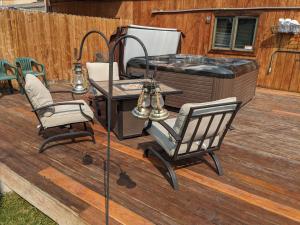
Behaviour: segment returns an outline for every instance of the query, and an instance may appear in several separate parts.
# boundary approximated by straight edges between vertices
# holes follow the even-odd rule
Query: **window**
[[[231,50],[244,51],[253,51],[253,47],[254,43],[256,30],[257,26],[257,17],[247,17],[243,16],[229,17],[216,17],[214,32],[213,39],[213,44],[212,48],[215,49]]]

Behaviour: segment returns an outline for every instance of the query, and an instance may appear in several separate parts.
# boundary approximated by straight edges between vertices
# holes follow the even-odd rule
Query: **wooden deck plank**
[[[126,213],[137,215],[140,220],[156,224],[299,224],[300,196],[300,181],[299,177],[300,159],[299,146],[300,122],[298,117],[300,100],[299,95],[262,89],[258,89],[256,97],[240,111],[234,123],[235,129],[226,136],[222,149],[218,153],[225,172],[224,176],[219,177],[212,168],[207,166],[213,162],[205,156],[198,164],[185,168],[177,170],[180,187],[180,191],[173,191],[167,181],[162,174],[160,165],[152,158],[148,159],[143,157],[143,149],[149,145],[159,147],[150,136],[146,136],[119,142],[112,134],[111,197],[112,201]],[[82,222],[90,224],[103,224],[104,220],[103,204],[104,188],[104,175],[103,169],[106,147],[106,130],[97,123],[91,127],[95,130],[97,145],[90,142],[80,142],[54,146],[46,150],[42,155],[36,151],[43,139],[37,135],[37,121],[24,97],[19,95],[7,95],[0,98],[0,162],[8,168],[15,174],[58,202]],[[81,160],[85,153],[90,154],[94,160],[92,165],[82,165]],[[123,217],[117,213],[111,219],[112,224],[124,224],[118,219]],[[121,170],[129,177],[123,185],[119,185]],[[51,168],[56,172],[46,173],[48,178],[43,177],[39,173],[47,172]],[[125,186],[128,182],[134,182],[132,189]],[[20,192],[27,200],[32,198],[25,193]],[[58,173],[63,179],[52,175]]]
[[[53,168],[49,167],[45,169],[40,171],[39,174],[43,176],[65,190],[82,200],[87,202],[90,205],[104,212],[105,212],[105,197],[100,195],[97,193],[89,189],[83,185],[77,182]],[[110,201],[110,216],[117,221],[122,224],[152,224],[151,222],[122,206],[118,204],[113,201]]]
[[[236,198],[247,202],[248,203],[264,209],[274,213],[288,218],[297,222],[300,222],[300,210],[284,205],[278,203],[256,195],[250,193],[229,185],[223,183],[216,180],[199,174],[192,171],[188,169],[180,169],[175,172],[182,176],[200,184],[207,186],[218,191]],[[143,156],[143,152],[137,151],[131,148],[115,142],[111,142],[111,147],[123,153],[127,154],[140,160],[149,162],[149,160]],[[105,146],[105,140],[102,140]]]

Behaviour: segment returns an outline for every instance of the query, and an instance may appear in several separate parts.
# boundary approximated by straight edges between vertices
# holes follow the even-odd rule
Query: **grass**
[[[25,200],[15,193],[7,193],[3,195],[0,194],[0,225],[58,225],[56,223],[40,211]]]

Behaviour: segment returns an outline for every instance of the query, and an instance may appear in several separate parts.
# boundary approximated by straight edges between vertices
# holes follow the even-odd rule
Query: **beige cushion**
[[[48,117],[41,117],[41,121],[42,125],[46,128],[64,125],[75,123],[84,122],[90,121],[81,113],[79,106],[80,105],[61,105],[59,106],[55,106],[55,113]],[[84,113],[90,117],[93,118],[94,116],[92,111],[85,101],[81,100],[75,100],[73,101],[66,101],[69,102],[80,102],[85,104],[82,107]]]
[[[169,134],[166,129],[157,122],[152,122],[152,126],[147,130],[148,133],[155,138],[155,139],[165,151],[168,155],[172,157],[174,154],[176,149],[177,143],[173,141],[173,140],[169,138]],[[192,143],[192,145],[190,151],[191,152],[198,150],[199,145],[201,144],[201,140]],[[186,152],[187,151],[188,143],[184,144],[181,144],[178,154],[182,154]],[[210,140],[209,138],[205,140],[204,141],[201,148],[202,150],[206,150],[207,149],[209,145]],[[175,123],[176,119],[177,118],[171,118],[173,119],[168,119],[164,121],[171,127],[173,127]],[[217,146],[219,141],[219,136],[217,136],[214,141],[213,140],[212,147],[213,147]]]
[[[25,79],[26,83],[25,86],[25,90],[32,104],[35,109],[44,106],[48,105],[53,104],[53,100],[51,95],[49,91],[37,77],[31,74],[27,74]],[[51,116],[54,112],[54,107],[53,107],[42,110],[37,113],[41,116]]]
[[[185,121],[189,112],[191,107],[205,106],[209,106],[224,103],[236,103],[236,97],[228,98],[210,102],[200,103],[190,103],[184,104],[181,108],[176,120],[173,128],[175,132],[181,135]],[[236,104],[231,104],[233,105],[219,106],[195,110],[193,115],[199,115],[211,112],[220,112],[226,110],[231,110],[236,108]],[[195,140],[200,140],[204,134],[207,127],[212,116],[203,117],[197,132],[195,136]],[[188,142],[191,138],[196,126],[198,118],[191,120],[187,128],[185,135],[183,139],[183,143]],[[222,117],[222,115],[216,115],[213,120],[209,129],[206,137],[210,138],[209,137],[213,136]],[[218,134],[219,136],[223,132],[227,124],[231,117],[231,113],[227,113],[219,129]]]
[[[86,65],[88,72],[89,78],[93,79],[95,81],[105,81],[109,80],[109,63],[96,62],[94,63],[87,62]],[[119,80],[119,77],[118,66],[117,62],[114,62],[113,65],[113,80]],[[102,95],[101,92],[100,92],[94,88],[93,89],[93,94],[96,96],[100,96]]]

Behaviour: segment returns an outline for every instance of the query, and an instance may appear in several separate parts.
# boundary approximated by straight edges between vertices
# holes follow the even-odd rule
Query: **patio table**
[[[137,101],[140,94],[143,82],[151,80],[148,79],[136,79],[132,80],[123,80],[113,81],[112,106],[112,130],[116,136],[120,139],[131,138],[141,136],[143,132],[144,125],[146,120],[142,119],[138,119],[131,114],[132,109],[137,105]],[[104,95],[102,96],[106,98],[108,97],[108,90],[109,88],[108,81],[94,81],[93,79],[89,79],[91,85]],[[168,86],[160,82],[161,94],[165,97],[166,95],[177,94],[181,94],[182,91]],[[106,104],[102,104],[100,108],[101,114],[100,121],[106,125],[106,117],[107,113],[106,108]]]

